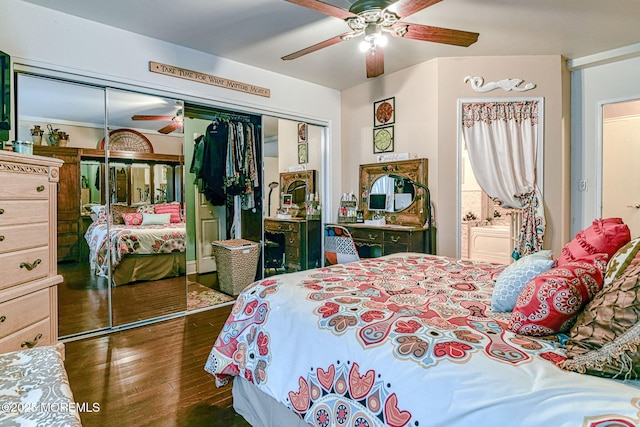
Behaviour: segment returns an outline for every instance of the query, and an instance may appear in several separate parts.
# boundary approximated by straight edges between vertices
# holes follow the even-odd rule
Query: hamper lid
[[[221,246],[232,250],[237,249],[241,249],[255,246],[259,243],[243,239],[231,239],[229,240],[223,240],[213,241],[211,245],[217,246]]]

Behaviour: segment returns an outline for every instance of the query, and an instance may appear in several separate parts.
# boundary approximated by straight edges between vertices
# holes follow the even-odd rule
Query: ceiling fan
[[[364,34],[364,38],[360,49],[366,52],[366,70],[368,79],[384,74],[384,59],[383,48],[386,43],[385,33],[397,37],[467,47],[476,42],[480,34],[472,32],[401,22],[400,20],[437,3],[442,0],[358,0],[347,10],[332,5],[318,0],[285,0],[287,1],[345,21],[351,30],[345,33],[285,56],[282,60],[291,60],[343,41],[347,41]]]
[[[168,134],[183,128],[183,119],[182,112],[178,111],[175,116],[159,115],[134,115],[130,118],[135,121],[167,121],[171,123],[157,130],[162,134]]]

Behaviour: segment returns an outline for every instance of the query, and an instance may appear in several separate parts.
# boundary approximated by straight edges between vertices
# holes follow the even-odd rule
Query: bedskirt
[[[124,257],[113,273],[113,282],[115,287],[137,281],[148,281],[157,280],[170,277],[175,277],[186,274],[186,257],[184,252],[179,253],[156,254],[150,255],[128,255]]]
[[[235,377],[233,381],[233,386],[232,390],[233,398],[233,407],[236,413],[240,415],[253,427],[270,427],[274,426],[283,427],[309,427],[309,425],[301,419],[284,405],[262,391],[252,383],[241,377]]]

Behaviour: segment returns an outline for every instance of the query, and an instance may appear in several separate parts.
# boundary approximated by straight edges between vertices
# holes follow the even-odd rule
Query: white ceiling
[[[221,57],[341,90],[365,82],[365,59],[358,49],[358,39],[340,43],[291,61],[282,61],[281,57],[348,31],[346,24],[342,21],[282,0],[23,0],[28,2],[212,54]],[[561,55],[572,59],[626,46],[640,42],[640,0],[444,0],[403,20],[407,22],[471,31],[480,33],[479,40],[468,48],[450,46],[405,39],[392,38],[385,50],[385,70],[386,74],[438,57],[513,55]],[[324,0],[347,10],[353,0]]]

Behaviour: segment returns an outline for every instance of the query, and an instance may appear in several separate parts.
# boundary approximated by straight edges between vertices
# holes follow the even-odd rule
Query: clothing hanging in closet
[[[209,124],[204,135],[196,139],[190,171],[196,175],[196,183],[209,202],[216,206],[225,205],[227,209],[227,218],[233,218],[234,210],[233,196],[241,196],[241,208],[246,210],[255,209],[262,209],[262,198],[260,169],[258,165],[261,158],[261,132],[260,125],[255,123],[260,117],[252,119],[248,117],[221,114]]]

